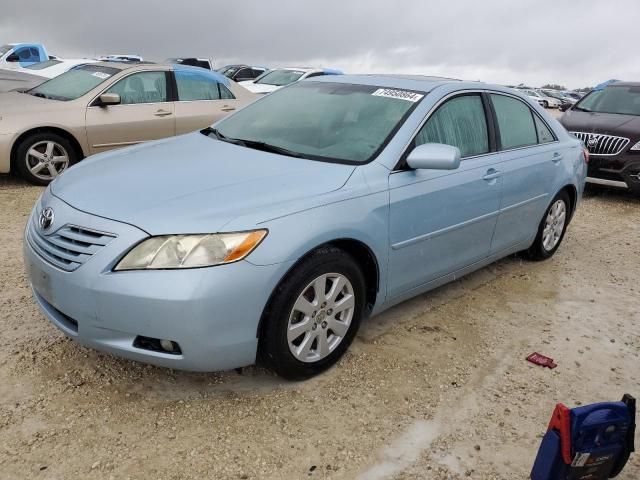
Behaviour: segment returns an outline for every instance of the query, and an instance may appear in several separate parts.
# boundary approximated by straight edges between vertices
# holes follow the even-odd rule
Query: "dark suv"
[[[587,182],[616,187],[628,188],[640,195],[640,82],[614,82],[602,89],[594,90],[567,111],[560,120],[566,129],[582,140],[590,153]]]

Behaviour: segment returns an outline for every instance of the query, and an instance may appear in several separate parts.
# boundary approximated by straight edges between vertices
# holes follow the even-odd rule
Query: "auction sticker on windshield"
[[[417,102],[422,99],[424,95],[409,91],[383,88],[377,90],[371,95],[376,96],[400,99],[406,100],[412,102]]]
[[[97,72],[93,72],[92,75],[103,80],[108,78],[111,76],[108,74],[103,72],[95,71]]]

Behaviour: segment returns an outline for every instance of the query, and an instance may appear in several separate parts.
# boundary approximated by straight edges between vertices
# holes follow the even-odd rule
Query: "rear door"
[[[415,170],[401,168],[390,175],[390,246],[388,295],[390,299],[400,296],[419,286],[477,262],[488,256],[499,208],[502,184],[500,159],[496,152],[488,104],[479,91],[455,95],[448,99],[431,115],[415,138],[412,146],[428,143],[442,143],[458,147],[463,157],[459,168],[451,171],[435,170]]]
[[[562,173],[562,153],[558,142],[551,129],[541,117],[523,101],[517,97],[502,93],[493,92],[488,95],[495,114],[498,146],[502,160],[503,190],[499,216],[491,251],[496,253],[533,240],[542,216],[554,192],[550,190],[555,183],[553,178]]]
[[[86,117],[86,128],[88,141],[92,154],[114,148],[167,137],[175,135],[175,128],[174,105],[168,94],[167,71],[144,71],[131,74],[117,81],[103,93],[116,93],[120,95],[121,105],[99,106],[99,102],[95,101],[87,108]]]
[[[239,106],[239,102],[229,88],[219,81],[218,75],[210,71],[191,69],[178,69],[173,72],[177,89],[177,100],[175,104],[176,122],[176,128],[177,134],[182,134],[208,127],[216,121],[234,111]]]

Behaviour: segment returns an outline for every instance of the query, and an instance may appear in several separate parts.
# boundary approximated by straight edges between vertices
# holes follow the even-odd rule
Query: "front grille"
[[[27,240],[35,252],[48,262],[65,271],[73,271],[85,262],[99,250],[115,238],[114,234],[100,232],[68,224],[63,226],[50,235],[43,235],[40,231],[37,222],[37,215],[32,215],[27,232]]]
[[[570,132],[584,143],[590,154],[594,155],[609,156],[614,156],[619,154],[629,144],[630,140],[629,138],[615,136],[602,134],[581,132]]]

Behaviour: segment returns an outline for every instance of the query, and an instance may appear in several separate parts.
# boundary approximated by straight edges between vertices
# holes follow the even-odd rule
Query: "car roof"
[[[428,92],[441,85],[453,83],[460,83],[460,80],[442,77],[417,75],[389,74],[349,74],[345,75],[340,75],[321,77],[314,77],[307,81],[317,81],[343,83],[361,84],[365,85],[378,86],[386,88],[398,88]],[[470,82],[474,84],[479,82]]]
[[[172,64],[171,67],[174,71],[191,71],[200,73],[204,72],[209,75],[216,78],[218,82],[228,86],[230,81],[230,79],[224,75],[214,70],[204,69],[200,67],[181,64]]]

